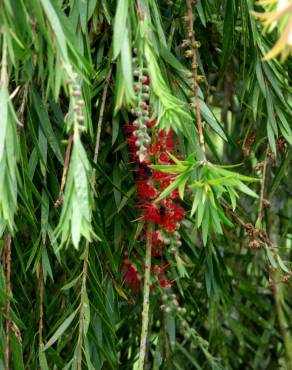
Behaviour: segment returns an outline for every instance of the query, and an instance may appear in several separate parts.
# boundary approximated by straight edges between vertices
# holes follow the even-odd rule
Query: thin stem
[[[83,301],[86,290],[88,270],[89,246],[89,242],[86,241],[84,253],[84,259],[82,275],[81,298],[80,312],[79,319],[79,331],[78,340],[79,348],[77,358],[77,370],[82,370],[82,343],[84,332],[84,303]],[[109,84],[112,68],[110,67],[109,71],[106,78],[105,86],[103,92],[100,111],[99,116],[97,128],[97,133],[96,138],[94,156],[93,161],[96,165],[97,161],[99,152],[100,137],[103,119],[104,111],[106,100],[107,92]],[[94,188],[96,172],[94,168],[92,176],[91,182]]]
[[[86,241],[84,253],[84,259],[82,275],[81,296],[81,302],[79,320],[79,331],[78,340],[79,348],[77,358],[77,370],[81,370],[82,368],[82,339],[84,332],[84,304],[83,300],[85,295],[86,290],[86,286],[88,269],[88,263],[89,247],[89,243]]]
[[[112,70],[111,66],[110,68],[105,81],[105,86],[103,92],[101,103],[97,128],[94,156],[93,162],[96,164],[97,162],[99,150],[100,138],[102,125],[103,119],[104,111],[106,100],[107,92],[110,80]],[[96,174],[96,170],[94,167],[93,172],[93,178],[92,182],[94,188],[95,185]]]
[[[2,56],[2,63],[1,72],[1,83],[0,87],[5,86],[3,87],[8,87],[8,82],[7,63],[7,42],[5,32],[3,29],[3,37]]]
[[[7,294],[6,303],[6,320],[5,331],[6,335],[5,356],[5,370],[9,370],[10,368],[10,325],[11,321],[10,314],[10,310],[11,304],[10,306],[11,284],[11,252],[12,238],[11,234],[8,234],[7,241],[6,262],[6,296]]]
[[[152,239],[152,226],[153,225],[149,224],[146,231],[146,237],[147,235],[146,243],[145,266],[144,280],[143,297],[142,323],[141,335],[140,344],[140,348],[138,366],[138,370],[144,370],[144,366],[146,353],[147,339],[148,335],[149,317],[149,303],[150,283],[151,261]]]
[[[43,342],[43,320],[44,312],[43,308],[44,290],[43,271],[41,262],[40,264],[39,262],[38,268],[38,272],[39,288],[39,346],[41,349]]]
[[[275,271],[271,269],[271,275],[273,282],[272,286],[274,298],[276,309],[279,325],[281,333],[282,333],[286,356],[287,364],[287,368],[288,370],[292,370],[292,337],[289,330],[289,326],[285,316],[284,311],[282,306],[281,297],[280,285],[277,281],[276,277],[276,273]]]
[[[192,68],[194,83],[194,91],[196,108],[197,126],[201,151],[202,151],[203,161],[207,161],[206,154],[206,149],[202,126],[202,121],[200,109],[199,95],[198,80],[198,66],[195,47],[196,43],[195,36],[193,28],[193,19],[192,4],[192,0],[186,0],[188,12],[189,30],[189,37],[191,42],[192,62]]]
[[[69,137],[66,149],[65,159],[62,177],[61,181],[61,185],[58,199],[57,200],[55,203],[55,205],[57,208],[61,206],[63,202],[64,189],[65,187],[67,176],[70,161],[72,142],[73,144],[73,135],[72,133]]]
[[[265,187],[266,173],[268,158],[268,151],[269,149],[267,148],[264,161],[263,164],[263,169],[261,181],[261,186],[259,204],[257,221],[256,224],[259,225],[263,224],[262,223],[262,216],[264,197]]]

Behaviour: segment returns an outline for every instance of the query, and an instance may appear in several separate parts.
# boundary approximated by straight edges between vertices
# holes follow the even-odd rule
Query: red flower
[[[149,149],[149,153],[150,155],[154,155],[158,153],[160,150],[160,144],[156,142],[157,143],[152,144]]]
[[[148,201],[143,206],[144,213],[143,216],[145,220],[159,224],[161,223],[160,215],[159,210],[153,203]]]
[[[150,183],[149,185],[149,181],[145,180],[139,180],[137,184],[137,192],[140,199],[145,199],[149,198],[153,199],[157,197],[158,193],[158,192]]]
[[[124,281],[126,285],[137,293],[140,289],[141,285],[141,278],[139,274],[137,273],[137,269],[136,265],[127,259],[123,262],[122,273],[124,276]]]
[[[175,221],[179,221],[183,219],[184,217],[184,209],[181,207],[177,207],[179,208],[176,208],[175,212],[174,210],[173,218]]]
[[[159,281],[159,284],[161,288],[171,288],[172,286],[172,280],[168,279],[163,279]]]
[[[175,231],[176,230],[176,226],[175,222],[169,219],[168,218],[164,224],[164,227],[167,232],[171,232],[170,233]]]
[[[159,155],[159,161],[163,163],[167,163],[169,160],[169,155],[168,157],[167,153],[163,152]]]

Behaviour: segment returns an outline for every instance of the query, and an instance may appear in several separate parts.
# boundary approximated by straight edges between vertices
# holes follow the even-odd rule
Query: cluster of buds
[[[164,293],[161,298],[162,300],[162,304],[160,307],[160,309],[166,313],[178,314],[183,315],[187,312],[185,308],[179,305],[179,303],[176,294],[170,294]]]
[[[149,107],[148,103],[149,97],[149,79],[147,74],[147,70],[144,68],[139,69],[139,65],[137,63],[137,58],[133,58],[134,68],[133,74],[135,82],[135,89],[137,105],[131,112],[135,117],[133,124],[134,130],[132,135],[136,138],[135,145],[137,149],[136,154],[140,163],[144,162],[147,158],[148,149],[151,139],[147,131],[147,125],[149,121]]]
[[[81,86],[79,80],[78,82],[78,77],[76,73],[74,73],[73,78],[72,80],[68,80],[67,85],[68,83],[69,91],[73,108],[74,115],[74,119],[78,122],[83,122],[85,121],[85,117],[83,113],[84,100],[82,99]]]

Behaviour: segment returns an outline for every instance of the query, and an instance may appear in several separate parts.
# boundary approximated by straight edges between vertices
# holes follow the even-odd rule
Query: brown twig
[[[19,116],[19,120],[21,128],[25,127],[24,126],[24,115],[27,99],[28,95],[28,91],[29,83],[28,81],[24,84],[23,91],[23,95],[21,104],[18,111]]]
[[[11,234],[8,234],[7,241],[6,262],[6,296],[7,294],[6,303],[6,319],[5,332],[6,336],[5,355],[5,370],[9,370],[10,368],[10,324],[11,320],[10,315],[10,310],[11,304],[10,306],[11,284],[11,252],[12,238]]]
[[[203,161],[207,161],[206,154],[206,149],[202,126],[202,121],[200,109],[199,95],[198,80],[198,66],[195,47],[197,44],[195,37],[193,26],[193,17],[192,4],[192,0],[186,0],[188,12],[189,29],[188,30],[189,34],[189,38],[191,42],[192,64],[192,68],[194,83],[194,91],[196,108],[197,126],[201,151],[202,151]]]
[[[63,200],[64,190],[66,182],[67,175],[69,166],[71,151],[71,149],[73,141],[73,134],[74,136],[73,132],[69,137],[66,149],[66,152],[64,165],[62,177],[60,190],[58,199],[57,200],[55,203],[55,207],[60,208],[63,202]]]
[[[261,226],[262,222],[262,215],[264,200],[265,185],[266,177],[266,171],[267,167],[268,157],[269,148],[267,148],[264,160],[262,166],[263,166],[261,182],[260,198],[259,201],[258,215],[256,223],[257,225]]]

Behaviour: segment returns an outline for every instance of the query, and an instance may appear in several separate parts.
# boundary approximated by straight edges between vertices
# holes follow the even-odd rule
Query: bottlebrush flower
[[[138,206],[141,211],[141,219],[146,220],[145,224],[152,224],[156,230],[151,233],[152,248],[151,255],[156,258],[151,271],[157,276],[160,287],[167,288],[172,286],[172,280],[166,278],[165,274],[168,267],[156,262],[163,261],[163,257],[165,248],[176,246],[180,243],[178,231],[180,227],[180,222],[184,217],[184,210],[178,203],[179,194],[177,189],[173,190],[168,197],[157,203],[155,201],[162,191],[170,185],[174,179],[174,175],[156,170],[150,168],[152,164],[174,164],[169,153],[174,153],[177,146],[177,141],[174,137],[174,133],[171,128],[168,133],[164,130],[160,131],[155,127],[157,120],[150,120],[149,113],[151,109],[146,101],[149,101],[149,79],[146,75],[140,76],[138,68],[133,76],[137,79],[135,90],[138,93],[143,93],[138,96],[140,100],[136,107],[132,110],[132,114],[136,117],[132,123],[126,126],[127,138],[130,154],[133,161],[137,164],[135,178],[137,189]],[[123,264],[122,270],[124,275],[125,283],[132,289],[136,291],[140,289],[141,283],[139,275],[135,264],[128,262]],[[147,238],[147,231],[145,226],[136,240],[144,244]],[[144,100],[140,98],[144,92],[147,96]]]
[[[122,269],[121,269],[125,284],[131,289],[137,293],[140,291],[141,283],[141,278],[137,271],[137,268],[135,264],[128,259],[125,259],[123,262]]]
[[[161,279],[163,280],[159,280],[159,284],[161,288],[171,288],[172,286],[172,280],[170,279]]]
[[[151,202],[149,201],[147,201],[143,206],[143,217],[146,221],[155,223],[159,225],[161,222],[160,213],[158,207]]]
[[[154,199],[158,196],[159,193],[155,187],[151,185],[149,181],[147,180],[138,180],[137,185],[137,193],[140,201],[143,199],[149,199],[147,198]]]

